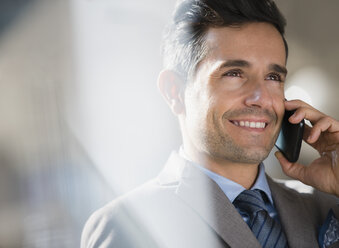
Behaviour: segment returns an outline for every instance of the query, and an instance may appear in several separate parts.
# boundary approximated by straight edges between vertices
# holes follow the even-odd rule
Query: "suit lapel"
[[[216,183],[199,170],[182,159],[176,154],[173,153],[166,166],[168,170],[169,165],[177,172],[179,172],[180,176],[173,176],[177,173],[170,172],[166,169],[159,177],[162,182],[172,183],[177,180],[179,183],[176,191],[177,195],[199,215],[230,247],[249,247],[253,248],[260,247],[260,245],[243,219]]]
[[[310,219],[314,216],[308,210],[306,200],[301,198],[299,194],[295,193],[295,192],[285,188],[272,180],[271,178],[267,177],[268,181],[272,194],[273,199],[280,218],[288,243],[290,247],[318,247],[316,228]]]

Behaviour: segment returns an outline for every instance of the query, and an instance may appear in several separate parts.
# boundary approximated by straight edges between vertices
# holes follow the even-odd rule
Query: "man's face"
[[[281,36],[274,26],[266,23],[251,23],[236,27],[210,28],[206,35],[206,43],[209,50],[206,57],[199,63],[193,79],[187,85],[185,92],[185,112],[183,120],[185,146],[189,145],[194,152],[202,153],[213,159],[224,160],[240,163],[259,163],[267,157],[274,144],[280,128],[280,124],[284,113],[284,83],[286,75],[286,56],[284,44]]]

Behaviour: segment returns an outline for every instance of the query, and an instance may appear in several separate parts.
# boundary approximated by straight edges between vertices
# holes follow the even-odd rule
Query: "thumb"
[[[278,151],[274,153],[279,162],[281,166],[284,173],[288,176],[294,179],[304,182],[305,168],[303,165],[296,163],[292,163],[287,160],[283,155],[281,152]]]

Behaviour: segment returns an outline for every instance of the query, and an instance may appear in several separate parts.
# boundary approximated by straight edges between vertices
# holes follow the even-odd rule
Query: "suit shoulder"
[[[81,248],[93,248],[106,243],[111,243],[116,235],[116,232],[119,232],[115,226],[117,221],[114,219],[118,217],[117,216],[121,215],[121,211],[119,205],[113,202],[97,210],[90,216],[85,225],[82,232],[81,241]]]
[[[331,204],[335,204],[339,202],[337,197],[334,196],[320,191],[299,181],[295,180],[273,180],[276,182],[281,185],[284,189],[292,194],[297,195],[298,195],[303,198],[309,198],[316,202],[320,204],[324,204],[328,203]]]
[[[147,237],[147,233],[144,233],[145,228],[138,216],[140,216],[139,211],[144,213],[148,206],[154,206],[154,200],[161,202],[160,198],[164,195],[168,194],[173,191],[175,187],[171,186],[162,186],[154,179],[121,196],[107,204],[93,213],[87,221],[82,233],[81,246],[83,248],[102,247],[157,247],[151,237]],[[134,239],[138,239],[138,236],[143,238],[139,241],[139,245],[131,244],[130,236],[132,232],[139,235],[133,235]]]
[[[300,197],[306,199],[311,199],[313,195],[314,191],[314,188],[305,184],[302,183],[302,182],[295,180],[289,180],[273,179],[274,183],[280,187],[286,194],[291,194],[289,195]]]
[[[335,213],[339,213],[339,209],[338,205],[339,203],[339,199],[332,195],[325,193],[319,191],[310,186],[304,184],[299,181],[295,180],[276,180],[275,178],[274,182],[280,187],[282,191],[289,195],[289,198],[294,199],[300,199],[308,210],[314,214],[319,214],[323,220],[325,218],[329,210],[329,209],[333,209]]]

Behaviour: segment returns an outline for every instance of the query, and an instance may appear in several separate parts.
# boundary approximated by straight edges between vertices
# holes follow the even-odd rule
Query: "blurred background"
[[[0,220],[0,247],[79,247],[81,230],[86,220],[93,211],[114,198],[155,176],[159,173],[171,150],[180,147],[180,135],[176,120],[158,92],[156,84],[158,73],[162,67],[160,48],[162,30],[169,19],[174,6],[175,0],[10,0],[0,0]],[[339,36],[338,21],[339,2],[335,0],[276,0],[287,20],[287,38],[290,49],[288,65],[289,74],[286,86],[287,99],[300,98],[339,120],[339,85]],[[277,178],[285,178],[275,158],[271,155],[265,163],[269,174]],[[300,160],[306,164],[318,155],[304,143]]]

